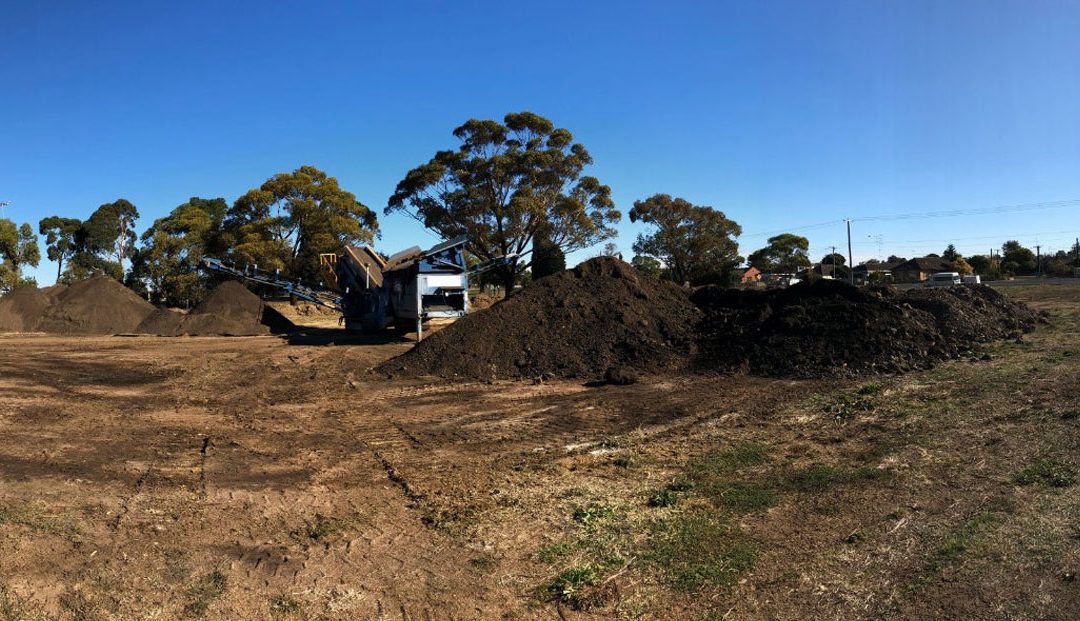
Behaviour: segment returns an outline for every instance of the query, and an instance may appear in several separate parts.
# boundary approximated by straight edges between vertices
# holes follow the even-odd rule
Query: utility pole
[[[834,244],[831,248],[832,251],[829,258],[831,266],[830,276],[835,278],[836,274],[835,265],[836,248]]]
[[[854,278],[852,253],[851,230],[851,219],[845,219],[847,230],[848,253],[849,273],[849,283],[854,285]]]
[[[1037,259],[1036,276],[1041,276],[1041,247],[1038,245],[1036,245],[1037,255]]]

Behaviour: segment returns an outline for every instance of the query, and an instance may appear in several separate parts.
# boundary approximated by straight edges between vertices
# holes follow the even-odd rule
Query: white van
[[[932,275],[925,283],[925,287],[943,287],[956,285],[960,285],[962,281],[959,272],[940,272]]]
[[[965,284],[981,284],[981,276],[976,274],[971,274],[962,276],[962,282]]]

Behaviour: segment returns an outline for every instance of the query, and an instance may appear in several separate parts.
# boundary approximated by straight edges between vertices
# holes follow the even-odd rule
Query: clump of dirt
[[[50,303],[41,313],[39,323],[33,328],[39,331],[66,334],[108,334],[133,333],[142,321],[155,310],[151,304],[112,278],[100,276],[78,282],[60,290],[53,296]]]
[[[279,331],[284,331],[283,317],[273,312],[267,319],[263,301],[240,283],[233,281],[225,281],[214,289],[212,293],[189,313],[185,314],[161,308],[150,315],[138,326],[137,332],[165,336],[251,336],[269,334],[272,326],[264,325],[264,319]]]
[[[705,287],[695,292],[691,299],[703,309],[705,316],[699,327],[699,354],[694,364],[698,369],[726,371],[744,370],[755,375],[794,377],[814,377],[865,372],[897,372],[928,367],[941,358],[944,342],[930,313],[899,303],[890,291],[860,289],[838,281],[821,280],[781,289],[757,291]]]
[[[391,374],[455,376],[475,378],[513,378],[550,376],[590,378],[602,377],[609,368],[618,367],[626,372],[653,372],[684,367],[694,351],[694,328],[702,315],[680,287],[648,277],[617,259],[603,257],[589,260],[574,269],[540,279],[509,298],[463,318],[422,341],[412,350],[379,366],[377,370]]]

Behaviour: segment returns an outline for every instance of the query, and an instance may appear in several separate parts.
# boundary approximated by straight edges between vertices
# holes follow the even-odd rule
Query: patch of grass
[[[542,547],[536,554],[537,560],[542,563],[551,564],[567,556],[573,551],[574,547],[570,542],[557,542]]]
[[[593,503],[583,506],[577,506],[573,509],[572,516],[574,520],[584,525],[588,526],[614,517],[615,513],[614,509],[606,505]]]
[[[708,453],[691,461],[688,468],[691,480],[696,480],[729,475],[743,468],[763,464],[769,459],[766,447],[752,442],[741,442],[721,451]]]
[[[270,604],[270,610],[272,614],[282,616],[298,614],[302,608],[301,604],[288,594],[282,594],[271,599]]]
[[[1013,478],[1014,484],[1025,486],[1038,484],[1049,487],[1060,488],[1070,487],[1075,484],[1077,475],[1075,467],[1068,463],[1048,458],[1042,458],[1018,472]]]
[[[647,503],[648,507],[660,508],[671,507],[678,503],[678,495],[674,491],[665,488],[654,492],[650,494]]]
[[[632,454],[625,454],[614,457],[611,461],[612,465],[618,468],[625,469],[629,469],[638,466],[638,458]]]
[[[665,486],[666,490],[674,492],[685,492],[694,488],[694,482],[688,478],[679,476]]]
[[[594,585],[599,578],[599,573],[596,567],[588,564],[580,566],[572,567],[562,572],[548,583],[546,590],[557,599],[566,601],[583,587]]]
[[[730,520],[701,512],[695,512],[681,515],[659,523],[652,534],[647,560],[663,574],[673,586],[681,590],[694,591],[707,587],[724,588],[732,586],[743,573],[750,569],[756,556],[756,549]]]
[[[861,467],[852,469],[828,466],[821,464],[814,464],[805,468],[791,472],[785,477],[784,483],[788,488],[798,492],[813,493],[822,492],[836,485],[856,483],[862,481],[871,481],[884,479],[892,476],[892,471],[870,467]]]
[[[777,502],[777,494],[766,484],[755,482],[735,482],[727,485],[718,490],[710,499],[716,504],[736,513],[744,513],[762,511],[774,506]]]
[[[954,563],[974,545],[980,535],[988,528],[999,523],[1002,519],[999,514],[989,511],[983,511],[974,516],[958,529],[948,534],[932,555],[924,569],[924,575],[918,582],[924,584],[929,582],[934,578],[945,568]]]
[[[22,503],[18,504],[0,504],[0,525],[10,524],[24,527],[36,532],[60,535],[74,535],[79,533],[78,528],[69,521],[56,514],[48,512],[43,506],[33,503]]]
[[[856,394],[867,396],[877,394],[883,390],[883,385],[878,382],[869,382],[859,387]]]
[[[855,544],[865,539],[866,535],[865,532],[860,529],[856,529],[856,530],[849,534],[844,540],[845,543],[850,544]]]
[[[189,602],[184,608],[185,616],[200,617],[204,616],[210,604],[224,593],[227,586],[227,577],[219,571],[215,570],[199,579],[188,591]]]

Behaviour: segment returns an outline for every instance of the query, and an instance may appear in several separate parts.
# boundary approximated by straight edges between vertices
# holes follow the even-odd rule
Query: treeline
[[[41,219],[37,231],[45,237],[47,258],[57,263],[58,282],[72,282],[98,273],[112,276],[155,302],[186,307],[203,296],[209,283],[197,266],[203,254],[282,273],[286,277],[310,282],[318,280],[318,254],[340,252],[345,245],[371,242],[379,234],[378,215],[323,171],[307,165],[288,173],[276,174],[229,205],[224,198],[192,197],[138,235],[134,227],[139,216],[137,206],[122,198],[102,205],[83,219],[56,215]],[[610,187],[586,172],[593,162],[590,152],[567,130],[532,112],[509,113],[501,121],[472,119],[452,131],[458,143],[405,173],[382,212],[407,214],[444,239],[466,234],[471,263],[478,264],[514,256],[482,277],[510,292],[517,283],[565,269],[565,254],[606,242],[604,254],[618,253],[611,241],[622,215],[612,200]],[[742,228],[720,211],[666,194],[659,194],[634,202],[628,218],[649,226],[634,242],[632,263],[639,269],[680,284],[733,283],[743,260],[736,240]],[[0,293],[26,281],[24,268],[38,265],[40,254],[32,226],[0,219]],[[768,239],[765,246],[750,253],[745,260],[763,272],[796,273],[812,267],[808,239],[783,233]],[[1034,255],[1014,241],[1006,243],[999,258],[954,257],[957,271],[975,270],[981,273],[1024,274],[1036,270]],[[848,269],[841,254],[830,254],[820,260],[840,276]],[[1045,262],[1046,273],[1061,273],[1064,259],[1056,256]]]

